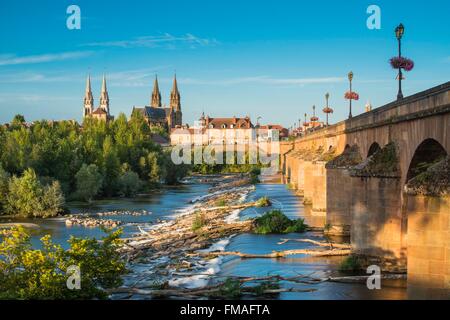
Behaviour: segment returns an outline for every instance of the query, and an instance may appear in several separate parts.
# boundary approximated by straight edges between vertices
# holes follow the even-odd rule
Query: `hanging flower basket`
[[[359,94],[355,92],[351,91],[347,91],[345,94],[345,99],[350,100],[359,100]]]
[[[414,67],[414,62],[410,59],[403,57],[394,57],[390,59],[391,68],[398,69],[402,68],[406,71],[411,71]]]
[[[324,113],[333,113],[333,109],[329,107],[325,107],[323,110]]]

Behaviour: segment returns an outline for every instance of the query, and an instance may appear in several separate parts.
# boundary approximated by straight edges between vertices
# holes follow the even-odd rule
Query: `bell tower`
[[[86,117],[91,115],[93,111],[94,107],[94,101],[91,89],[91,85],[90,76],[89,74],[86,81],[86,87],[85,91],[84,104],[83,117]]]
[[[173,82],[173,86],[170,95],[170,108],[172,113],[173,111],[173,122],[171,126],[171,127],[180,126],[182,125],[182,116],[180,98],[180,94],[178,90],[176,75],[177,74],[175,74]]]
[[[103,76],[102,85],[100,97],[100,108],[103,109],[109,116],[109,97],[106,85],[106,79],[104,74]]]
[[[158,80],[156,75],[155,78],[154,83],[150,106],[155,107],[161,107],[161,95],[159,89]]]

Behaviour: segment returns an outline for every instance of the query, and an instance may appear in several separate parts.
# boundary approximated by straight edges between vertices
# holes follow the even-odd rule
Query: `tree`
[[[161,160],[160,160],[157,152],[150,152],[147,158],[147,162],[149,167],[149,171],[148,175],[149,177],[149,181],[152,183],[159,183],[163,175],[163,168],[161,165]]]
[[[118,179],[120,167],[120,163],[117,154],[110,136],[107,136],[104,141],[103,146],[103,177],[104,175],[103,184],[103,190],[106,196],[110,196],[114,195],[117,189]]]
[[[122,230],[108,231],[106,236],[99,241],[95,239],[86,239],[71,237],[69,241],[69,249],[65,250],[59,245],[53,243],[49,234],[41,238],[42,249],[35,249],[31,248],[30,235],[21,227],[0,231],[0,275],[0,299],[106,299],[108,295],[105,289],[113,288],[122,285],[121,275],[126,273],[125,263],[121,258],[118,249],[121,244],[120,235]],[[68,270],[71,265],[80,269],[81,290],[68,290],[67,283],[71,274]]]
[[[76,177],[76,193],[79,198],[90,203],[95,196],[100,192],[103,182],[103,178],[96,165],[94,164],[87,165],[83,164],[79,171],[77,172]]]
[[[6,203],[8,191],[8,186],[10,177],[9,173],[5,171],[1,165],[0,166],[0,214],[2,214],[4,210],[4,207]]]
[[[43,209],[43,206],[40,200],[43,194],[43,189],[33,169],[27,169],[24,173],[22,177],[13,176],[9,184],[6,208],[7,213],[27,217],[39,216]]]
[[[44,187],[44,191],[42,197],[43,213],[42,217],[46,217],[55,216],[63,212],[63,209],[65,205],[65,199],[62,192],[60,184],[58,181],[54,181],[49,185]]]
[[[128,170],[121,174],[119,180],[120,192],[124,195],[129,197],[132,196],[136,195],[136,194],[142,187],[143,183],[139,178],[138,174],[132,171]]]
[[[165,174],[164,179],[165,183],[170,184],[170,185],[178,183],[180,179],[181,179],[186,176],[189,170],[190,166],[183,164],[175,165],[172,160],[169,152],[165,152],[164,155],[163,162],[165,166]]]
[[[64,202],[64,198],[59,184],[56,180],[46,187],[42,185],[33,169],[27,169],[24,173],[22,177],[13,176],[9,181],[5,207],[7,213],[27,217],[44,217],[55,216],[63,212]]]
[[[26,121],[24,116],[20,114],[16,114],[18,115],[15,115],[11,123],[11,126],[14,127],[19,127],[23,125]]]

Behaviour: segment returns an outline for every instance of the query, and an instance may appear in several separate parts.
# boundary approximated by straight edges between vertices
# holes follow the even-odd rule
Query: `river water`
[[[168,220],[188,209],[191,205],[190,200],[205,195],[210,185],[196,182],[176,187],[164,188],[152,196],[140,197],[136,199],[120,199],[96,201],[92,207],[73,204],[69,207],[72,213],[93,213],[117,210],[147,211],[151,214],[138,216],[122,215],[104,217],[108,219],[115,219],[123,221],[124,237],[128,237],[139,232],[138,227],[144,228],[155,225],[163,220]],[[301,255],[294,255],[283,259],[242,259],[238,257],[226,256],[221,259],[219,264],[214,271],[216,276],[265,276],[278,274],[289,278],[301,274],[319,278],[338,274],[337,268],[343,257],[312,257]],[[317,289],[313,292],[293,292],[281,293],[277,298],[282,299],[406,299],[405,281],[382,281],[382,290],[368,290],[365,284],[357,284],[326,282],[310,285],[287,283],[281,283],[282,287],[302,289]],[[291,219],[304,218],[306,223],[311,226],[324,227],[324,217],[312,217],[309,209],[304,207],[301,198],[297,196],[283,184],[262,183],[257,185],[255,191],[249,194],[246,201],[252,201],[268,195],[273,204],[272,208],[248,208],[239,213],[239,219],[245,219],[258,216],[274,207],[280,209]],[[224,242],[227,251],[238,251],[246,253],[269,253],[274,250],[302,249],[315,247],[311,244],[293,241],[282,244],[277,244],[285,238],[323,240],[321,232],[308,232],[304,234],[272,235],[240,234]],[[45,234],[52,234],[53,241],[67,248],[67,241],[71,235],[82,237],[102,237],[102,231],[98,228],[87,228],[79,226],[66,227],[65,223],[63,218],[41,220],[22,220],[26,222],[30,222],[40,225],[39,229],[33,231],[32,241],[35,246],[39,246],[39,238]],[[146,273],[148,268],[146,264],[134,267],[133,278],[139,277],[139,273]],[[332,240],[345,242],[347,239],[334,239]]]

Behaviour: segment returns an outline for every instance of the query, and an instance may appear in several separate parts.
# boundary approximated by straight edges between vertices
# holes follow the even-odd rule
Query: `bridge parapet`
[[[358,142],[358,136],[355,136],[356,133],[363,134],[361,131],[383,127],[391,126],[397,123],[446,113],[450,112],[450,82],[446,83],[419,93],[407,97],[399,101],[395,101],[365,113],[356,116],[351,119],[345,120],[329,126],[310,132],[304,136],[295,140],[295,149],[310,148],[314,148],[320,146],[327,147],[332,146],[337,148],[338,152],[342,152],[346,145],[351,145]],[[387,143],[389,139],[384,139]]]

